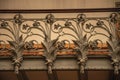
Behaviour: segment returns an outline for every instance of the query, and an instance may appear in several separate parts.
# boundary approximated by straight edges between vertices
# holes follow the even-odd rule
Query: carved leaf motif
[[[22,34],[19,38],[20,43],[23,39],[23,35]]]
[[[61,26],[60,24],[54,24],[54,30],[58,30]]]
[[[24,49],[24,45],[22,41],[20,45],[19,43],[18,52],[22,52]]]
[[[53,40],[50,42],[50,48],[55,47],[56,43],[58,40],[58,38]]]
[[[23,16],[19,14],[17,14],[14,16],[14,20],[16,24],[21,24],[22,22]]]
[[[58,50],[54,47],[52,47],[50,51],[50,59],[54,61],[56,58],[56,54],[57,56],[56,52]]]
[[[47,23],[52,24],[53,24],[55,16],[54,18],[54,15],[50,14],[48,14],[45,19],[47,20]]]
[[[109,20],[115,24],[117,21],[118,17],[117,13],[112,13],[109,18],[111,19]]]
[[[83,41],[86,41],[87,39],[87,35],[85,34],[83,38]]]
[[[9,25],[8,22],[3,21],[0,26],[1,27],[7,27]]]
[[[107,43],[109,50],[113,52],[114,51],[113,46],[110,42],[107,41],[106,43]]]
[[[8,43],[9,43],[11,47],[16,48],[17,44],[16,46],[17,43],[14,41],[8,41]]]
[[[48,51],[48,47],[45,42],[41,42],[41,43],[43,47],[45,52],[43,53],[45,53],[44,56],[48,55],[46,53],[50,52]]]
[[[84,14],[78,14],[77,17],[78,22],[84,22],[86,18],[86,15]]]
[[[101,26],[105,23],[104,22],[100,20],[97,20],[99,21],[95,24],[100,27]]]
[[[80,41],[74,40],[72,40],[76,46],[81,47],[81,45]]]
[[[22,28],[24,30],[25,30],[30,26],[28,24],[24,24]]]
[[[36,27],[40,26],[40,22],[35,21],[33,24],[34,27]]]
[[[66,22],[64,25],[67,27],[69,27],[73,24],[71,22],[67,21]]]
[[[82,50],[82,51],[86,52],[88,50],[89,46],[87,43],[84,43]]]
[[[56,56],[56,52],[55,54],[56,50],[57,52],[56,45],[58,39],[55,39],[49,42],[46,42],[46,41],[43,43],[42,43],[44,50],[44,55],[42,55],[46,57],[46,59],[55,60]]]
[[[86,24],[86,29],[90,29],[94,26],[90,23],[88,24]]]

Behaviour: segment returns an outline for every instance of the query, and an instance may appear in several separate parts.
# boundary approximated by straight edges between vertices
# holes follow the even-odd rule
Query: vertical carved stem
[[[80,69],[80,73],[83,74],[84,74],[85,70],[85,67],[87,59],[81,58],[80,57],[78,62]]]
[[[21,65],[23,58],[21,54],[21,58],[20,56],[17,60],[14,56],[13,59],[14,70],[16,74],[19,74],[19,69]]]
[[[116,58],[116,60],[114,60],[112,64],[113,64],[114,70],[114,74],[117,75],[119,74],[119,62]]]
[[[51,74],[52,74],[52,65],[49,64],[48,67],[48,73]]]
[[[117,76],[119,73],[119,66],[118,65],[114,65],[114,72]]]
[[[85,71],[83,70],[85,70],[85,66],[84,65],[80,65],[80,73],[83,74],[84,74]]]
[[[52,74],[52,71],[53,61],[49,59],[45,60],[47,61],[46,64],[48,69],[48,73],[51,74]]]
[[[15,73],[18,74],[19,73],[20,63],[19,65],[18,63],[14,65]]]

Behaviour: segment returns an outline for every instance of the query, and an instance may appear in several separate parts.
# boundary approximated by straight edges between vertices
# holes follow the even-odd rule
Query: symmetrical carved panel
[[[57,52],[71,50],[71,51],[77,53],[75,54],[76,58],[76,61],[78,64],[80,71],[81,74],[83,74],[85,69],[86,63],[89,59],[88,58],[88,52],[91,50],[101,50],[103,49],[103,45],[106,44],[110,53],[108,56],[110,56],[114,69],[115,74],[118,74],[118,69],[120,61],[120,40],[119,42],[120,36],[120,31],[119,33],[120,26],[118,25],[119,21],[119,14],[115,13],[111,13],[113,14],[108,15],[108,17],[100,18],[95,17],[93,18],[89,17],[88,18],[86,14],[79,14],[72,18],[56,18],[58,17],[53,15],[55,14],[48,14],[43,18],[33,18],[26,18],[21,14],[17,14],[13,16],[14,17],[9,19],[5,18],[0,18],[0,51],[10,51],[12,59],[15,72],[18,73],[20,66],[22,66],[23,56],[23,51],[25,50],[29,51],[36,50],[34,51],[41,50],[43,51],[43,56],[46,62],[45,64],[46,64],[48,69],[48,73],[52,74],[52,68],[56,59],[57,55]],[[69,47],[72,43],[75,47],[73,48]],[[42,49],[38,46],[41,44],[42,45]]]

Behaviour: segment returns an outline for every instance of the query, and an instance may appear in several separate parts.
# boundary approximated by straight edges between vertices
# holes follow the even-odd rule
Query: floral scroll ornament
[[[26,40],[29,36],[28,35],[23,37],[23,33],[22,35],[23,32],[21,31],[22,24],[21,26],[22,22],[23,24],[23,16],[20,14],[16,14],[12,20],[10,21],[6,20],[2,20],[0,25],[0,29],[6,30],[6,31],[10,33],[11,34],[1,33],[0,32],[0,36],[5,36],[9,38],[7,41],[8,42],[10,46],[11,47],[7,49],[10,51],[13,63],[12,63],[14,67],[15,73],[18,74],[19,74],[19,68],[21,67],[23,59],[23,52],[25,48],[26,42]],[[0,43],[5,43],[6,41],[0,40]],[[25,27],[26,27],[27,24],[27,26],[28,27],[27,23],[26,25],[23,26],[24,28],[22,28],[23,29],[27,29]],[[30,32],[30,28],[29,31],[25,34],[28,34]]]
[[[23,16],[19,14],[16,14],[14,17],[13,25],[15,26],[13,26],[15,30],[14,31],[13,33],[15,40],[11,41],[8,41],[11,47],[10,50],[12,55],[14,68],[15,69],[15,73],[18,74],[19,73],[19,69],[23,60],[23,54],[22,53],[24,49],[24,44],[23,37],[22,33],[20,36],[20,30],[19,32],[20,26],[22,23]]]
[[[112,64],[114,68],[114,72],[117,76],[119,74],[119,70],[120,60],[120,39],[118,35],[116,35],[120,33],[119,31],[118,33],[118,30],[116,26],[114,25],[117,23],[118,17],[117,13],[112,13],[109,18],[112,26],[111,25],[112,30],[109,40],[108,42],[107,40],[107,43],[109,50],[111,54],[110,54],[112,62]]]
[[[75,50],[77,53],[77,57],[78,63],[80,67],[80,73],[83,74],[84,74],[84,72],[87,60],[87,54],[89,45],[87,41],[87,35],[83,35],[82,27],[86,20],[86,15],[84,14],[78,14],[77,19],[77,23],[79,24],[77,25],[81,24],[81,26],[79,26],[78,27],[79,31],[77,34],[78,34],[78,39],[77,40],[73,40],[73,41],[76,46]]]
[[[89,45],[88,44],[86,41],[87,40],[86,35],[85,35],[82,40],[82,42],[80,41],[74,41],[73,39],[73,41],[76,46],[75,50],[77,53],[77,57],[78,63],[80,67],[80,73],[83,74],[84,74],[84,72],[86,64],[88,58],[87,57],[87,53]]]
[[[12,55],[14,68],[15,69],[15,73],[18,74],[19,73],[19,69],[23,60],[23,59],[22,55],[23,57],[22,53],[24,49],[24,44],[22,40],[23,40],[22,34],[19,38],[19,41],[21,42],[17,43],[16,41],[8,41],[11,47],[11,49],[10,50]]]
[[[15,74],[16,72],[18,75],[19,71],[18,71],[21,65],[21,63],[23,59],[22,54],[24,46],[23,37],[23,36],[19,34],[19,26],[16,24],[19,24],[20,25],[22,21],[21,16],[22,15],[15,15],[14,18],[13,25],[13,29],[12,27],[9,23],[8,21],[2,20],[2,23],[0,25],[0,29],[6,30],[7,31],[11,33],[13,35],[5,34],[7,33],[2,33],[0,34],[1,36],[5,36],[9,38],[10,40],[8,42],[10,45],[11,46],[9,50],[10,50],[11,54],[14,67],[15,71]],[[4,42],[6,41],[1,41]]]
[[[18,14],[14,16],[14,22],[17,24],[21,25],[21,24],[23,20],[22,21],[23,17],[23,16],[19,14]]]
[[[51,36],[52,26],[55,20],[55,18],[52,14],[48,14],[45,18],[46,22],[45,21],[46,24],[45,29],[46,27],[46,31],[42,30],[44,34],[44,41],[42,43],[43,49],[44,47],[44,52],[43,56],[45,57],[46,63],[48,69],[48,73],[51,74],[52,74],[52,68],[54,64],[55,58],[56,60],[57,52],[58,48],[56,46],[57,42],[59,37],[58,37],[55,39],[51,40]]]
[[[68,20],[70,19],[65,20],[65,21],[64,25],[56,24],[55,25],[55,29],[59,29],[58,32],[55,32],[60,34],[61,33],[63,34],[61,36],[67,35],[72,37],[76,40],[72,40],[73,42],[76,46],[74,50],[74,51],[78,53],[76,55],[78,63],[78,64],[80,68],[80,73],[84,73],[84,71],[87,59],[87,52],[88,46],[87,39],[87,35],[83,35],[82,29],[82,25],[83,25],[86,19],[86,15],[84,14],[78,14],[75,20]],[[74,34],[68,32],[62,31],[65,29],[71,30],[73,33],[76,33]],[[74,21],[76,24],[76,26],[73,25],[71,21]],[[63,46],[62,47],[60,46],[62,50]],[[70,42],[68,41],[67,41],[68,43]]]
[[[87,59],[87,53],[89,45],[87,41],[87,35],[83,35],[82,26],[86,20],[86,15],[84,14],[78,14],[76,18],[74,19],[69,19],[71,20],[67,19],[66,18],[64,25],[62,23],[62,25],[58,23],[54,25],[55,27],[53,28],[57,31],[54,33],[62,34],[59,36],[63,36],[67,35],[72,37],[76,40],[72,40],[76,47],[75,47],[74,51],[78,53],[76,54],[77,60],[77,62],[79,66],[80,70],[80,74],[81,72],[83,75],[84,72]],[[62,41],[64,43],[58,44],[58,45],[60,49],[62,49],[64,48],[63,44],[64,46],[65,42],[69,43],[70,45],[69,40],[64,41],[66,40]],[[76,34],[69,33],[69,30],[68,32],[66,31],[65,33],[64,29],[70,30],[74,33]],[[72,21],[76,23],[76,27],[72,22]]]

